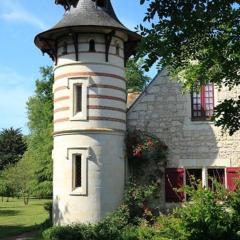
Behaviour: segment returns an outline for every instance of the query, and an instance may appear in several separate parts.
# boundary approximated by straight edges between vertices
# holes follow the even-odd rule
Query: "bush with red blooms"
[[[164,165],[166,163],[166,159],[168,148],[159,138],[153,135],[143,131],[136,129],[133,131],[128,133],[127,140],[127,147],[128,157],[129,161],[136,161],[140,164],[140,161],[154,160],[155,161],[160,162]]]

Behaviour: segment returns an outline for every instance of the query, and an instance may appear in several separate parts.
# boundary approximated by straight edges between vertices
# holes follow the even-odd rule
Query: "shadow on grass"
[[[21,211],[14,210],[0,210],[0,216],[15,216]]]
[[[39,226],[37,225],[28,227],[20,225],[11,225],[13,226],[3,225],[5,226],[0,226],[0,239],[2,240],[8,237],[14,236],[29,232],[35,231],[39,229]]]

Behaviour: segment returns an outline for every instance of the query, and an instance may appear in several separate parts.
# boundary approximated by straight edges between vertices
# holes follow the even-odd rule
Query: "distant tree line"
[[[0,194],[2,197],[6,197],[8,202],[9,197],[22,197],[27,205],[30,197],[44,198],[48,198],[52,196],[52,162],[51,155],[53,144],[52,134],[53,128],[52,119],[53,121],[53,96],[52,92],[53,78],[53,69],[50,67],[43,67],[40,69],[41,75],[41,79],[36,81],[36,87],[34,96],[30,97],[27,103],[29,135],[24,137],[20,129],[15,129],[11,128],[7,129],[3,129],[0,133]]]

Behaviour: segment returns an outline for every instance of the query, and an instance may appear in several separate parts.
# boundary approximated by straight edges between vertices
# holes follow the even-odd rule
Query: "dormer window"
[[[62,54],[65,55],[68,53],[68,47],[67,42],[64,42],[63,45],[63,49]]]
[[[106,8],[106,0],[96,0],[96,3],[97,7]]]
[[[192,92],[192,120],[198,121],[207,120],[211,120],[212,117],[214,112],[214,85],[211,83],[207,83],[209,84],[203,85],[201,86],[199,91],[196,91]]]
[[[95,42],[94,39],[91,39],[89,42],[89,52],[96,52],[95,46]]]

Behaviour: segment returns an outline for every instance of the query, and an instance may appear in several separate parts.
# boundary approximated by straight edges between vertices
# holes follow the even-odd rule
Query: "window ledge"
[[[190,118],[191,122],[198,123],[214,123],[214,121],[210,119],[199,119],[191,118],[191,120]]]
[[[86,188],[85,190],[82,186],[81,188],[77,188],[70,193],[70,196],[87,196],[87,193]]]

